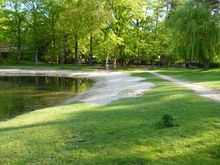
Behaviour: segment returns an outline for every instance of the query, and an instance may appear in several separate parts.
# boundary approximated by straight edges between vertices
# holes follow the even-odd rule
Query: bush
[[[173,127],[178,126],[179,126],[179,124],[173,116],[169,114],[166,114],[162,116],[161,121],[159,121],[157,125],[160,127],[165,128]]]

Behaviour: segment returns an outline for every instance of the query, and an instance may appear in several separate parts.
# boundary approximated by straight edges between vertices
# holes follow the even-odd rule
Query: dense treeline
[[[157,64],[166,66],[175,64],[188,63],[188,65],[194,64],[209,67],[210,62],[218,62],[220,53],[219,52],[220,42],[219,7],[218,0],[190,0],[186,1],[182,0],[136,0],[134,1],[122,0],[22,0],[7,0],[1,1],[0,22],[0,50],[2,60],[7,59],[13,59],[17,61],[24,60],[38,61],[49,63],[75,63],[73,64],[86,63],[92,64],[98,62],[107,64],[111,62],[115,68],[117,63],[121,65],[138,64]]]

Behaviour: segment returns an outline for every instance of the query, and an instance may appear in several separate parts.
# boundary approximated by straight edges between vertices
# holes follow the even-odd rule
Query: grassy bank
[[[78,103],[62,106],[44,109],[22,115],[0,124],[0,164],[86,164],[153,164],[182,164],[208,164],[220,164],[220,115],[219,104],[207,99],[200,97],[188,90],[139,70],[131,73],[136,76],[146,77],[146,81],[154,82],[157,86],[143,96],[136,98],[123,99],[106,106],[99,107],[92,105]],[[174,116],[180,124],[180,127],[164,128],[158,128],[156,124],[164,114],[170,114]]]
[[[62,70],[60,69],[69,70],[105,70],[105,66],[101,64],[96,64],[92,65],[86,64],[77,64],[79,65],[71,64],[64,64],[62,69],[61,64],[55,64],[37,63],[26,61],[20,61],[20,63],[16,63],[15,61],[3,61],[1,62],[0,63],[0,69],[45,69]],[[112,70],[123,70],[140,69],[145,69],[148,67],[144,65],[139,66],[135,65],[123,66],[119,65],[118,64],[117,69],[113,69],[113,64],[109,64],[109,69]]]
[[[64,64],[62,69],[61,64],[53,64],[37,63],[25,61],[21,61],[20,63],[16,63],[15,61],[9,61],[7,62],[0,62],[0,69],[48,69],[59,70],[63,69],[68,70],[91,70],[104,69],[104,66],[100,65],[95,65],[91,66],[86,64],[73,65],[75,64]]]
[[[212,69],[208,70],[200,69],[176,69],[172,68],[170,69],[157,69],[156,71],[162,74],[171,76],[175,78],[186,80],[196,83],[204,85],[220,90],[220,69]]]

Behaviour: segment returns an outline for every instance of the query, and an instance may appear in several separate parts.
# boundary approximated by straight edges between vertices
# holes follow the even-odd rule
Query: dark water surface
[[[61,104],[67,99],[71,98],[75,96],[80,93],[84,92],[93,86],[95,82],[91,80],[87,79],[72,78],[50,77],[0,77],[0,120],[6,120],[21,114],[31,111],[47,107],[54,106]]]

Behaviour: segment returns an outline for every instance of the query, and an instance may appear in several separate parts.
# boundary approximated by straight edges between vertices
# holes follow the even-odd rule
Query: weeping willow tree
[[[207,4],[194,1],[187,1],[184,5],[175,10],[171,11],[170,17],[168,19],[168,24],[173,31],[173,40],[175,47],[174,52],[183,58],[188,62],[197,61],[202,64],[203,64],[205,68],[209,68],[209,63],[215,56],[219,55],[219,44],[220,30],[218,18],[219,18],[219,13],[214,13],[210,7]]]

